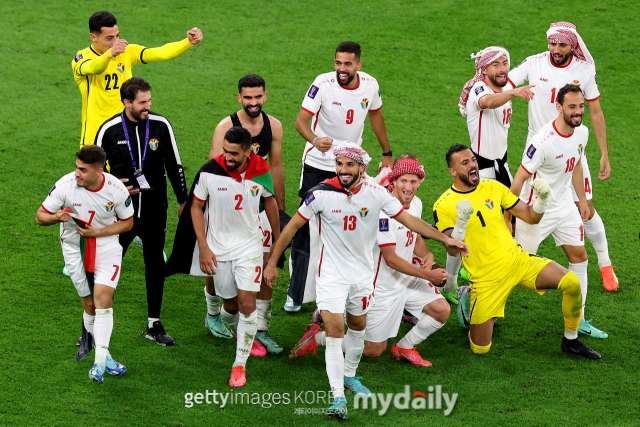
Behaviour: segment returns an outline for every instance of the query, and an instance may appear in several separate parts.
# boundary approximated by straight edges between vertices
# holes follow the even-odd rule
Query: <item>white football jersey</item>
[[[229,261],[238,260],[243,256],[262,255],[263,237],[259,219],[259,207],[261,197],[266,198],[273,196],[267,188],[251,180],[244,179],[244,174],[241,174],[243,180],[239,181],[231,177],[201,172],[193,194],[198,200],[206,202],[205,227],[207,243],[218,261]]]
[[[524,184],[519,198],[530,205],[534,202],[534,197],[530,182],[539,177],[545,179],[551,188],[551,192],[545,213],[548,215],[566,209],[575,209],[571,188],[572,180],[572,173],[575,167],[581,160],[587,144],[589,131],[584,125],[575,128],[572,135],[566,136],[557,131],[554,120],[548,123],[527,143],[523,157],[522,166],[531,176]]]
[[[77,185],[74,171],[61,178],[52,188],[42,205],[43,209],[49,213],[55,214],[59,210],[69,207],[76,212],[80,219],[97,229],[103,229],[117,222],[118,218],[126,220],[134,216],[134,211],[129,193],[124,184],[116,177],[107,173],[103,173],[103,184],[98,190],[93,191]],[[79,245],[80,239],[75,221],[72,220],[60,223],[60,235],[61,243]],[[110,244],[118,244],[118,235],[97,238],[95,244],[99,247]]]
[[[390,246],[395,246],[395,252],[399,257],[412,264],[415,245],[417,239],[422,237],[382,212],[379,217],[379,222],[377,236],[377,243],[374,247],[374,258],[376,271],[374,278],[375,294],[376,298],[383,297],[402,292],[413,278],[413,276],[409,276],[391,268],[387,265],[379,247]],[[418,197],[414,197],[408,209],[405,209],[408,213],[416,217],[421,218],[423,205],[421,201]]]
[[[597,85],[595,67],[589,63],[576,58],[572,54],[567,65],[559,67],[552,63],[549,51],[536,55],[530,56],[509,72],[509,79],[514,87],[521,85],[526,81],[535,86],[532,91],[535,95],[533,100],[529,101],[528,112],[529,124],[528,141],[545,125],[559,116],[556,107],[558,91],[567,84],[574,84],[579,85],[585,94],[585,101],[596,101],[600,96]]]
[[[319,75],[309,89],[302,103],[302,109],[313,115],[311,129],[317,137],[332,137],[334,146],[328,151],[323,153],[317,149],[308,140],[303,155],[303,163],[318,169],[335,172],[335,163],[333,157],[333,148],[342,142],[353,142],[361,145],[364,128],[365,120],[369,111],[376,111],[383,107],[377,80],[364,72],[357,72],[358,85],[352,89],[341,86],[338,82],[335,71]]]
[[[383,187],[368,180],[362,181],[358,189],[349,200],[347,192],[338,190],[341,186],[336,178],[331,180],[336,190],[316,190],[308,194],[298,212],[303,218],[309,220],[312,216],[317,215],[321,243],[320,253],[316,267],[316,278],[326,283],[334,283],[347,285],[372,284],[374,277],[374,264],[373,253],[379,222],[379,216],[381,211],[393,219],[403,212],[403,205]]]
[[[471,144],[471,149],[477,154],[485,158],[492,160],[503,158],[507,150],[508,134],[512,113],[512,102],[510,101],[501,106],[494,109],[482,109],[479,105],[479,100],[486,95],[496,94],[484,80],[475,83],[470,92],[467,104],[467,123]],[[513,88],[510,82],[502,90],[510,90]]]

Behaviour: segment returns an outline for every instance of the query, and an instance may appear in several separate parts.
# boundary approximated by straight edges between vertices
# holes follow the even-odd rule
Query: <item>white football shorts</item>
[[[583,170],[583,179],[585,187],[585,194],[587,200],[592,200],[593,190],[591,177],[586,155],[581,157],[581,162]],[[572,184],[571,189],[572,193],[574,202],[578,202],[579,198]]]
[[[218,267],[215,271],[216,273],[213,277],[216,293],[224,299],[231,299],[237,296],[238,289],[251,292],[259,292],[262,279],[263,255],[248,255],[236,260],[226,261],[217,261]]]
[[[557,246],[567,245],[570,246],[584,246],[584,232],[583,223],[578,210],[575,204],[572,208],[568,208],[555,213],[551,216],[544,215],[540,223],[535,225],[529,224],[517,218],[516,221],[516,230],[515,237],[518,244],[521,245],[523,251],[536,254],[539,245],[547,236],[552,235]]]
[[[94,283],[109,286],[115,289],[119,281],[122,261],[122,248],[119,243],[116,243],[103,246],[97,246],[94,276]],[[81,298],[91,295],[79,246],[64,242],[62,245],[62,251],[66,267],[70,275],[70,277],[78,293]]]
[[[361,284],[343,284],[322,282],[319,278],[316,282],[316,300],[318,309],[341,314],[346,311],[352,315],[357,316],[365,315],[374,303],[374,288],[373,283],[369,282]]]
[[[365,335],[365,341],[380,343],[397,336],[401,322],[404,308],[418,319],[422,319],[426,314],[423,310],[425,306],[438,299],[444,298],[437,289],[428,281],[424,279],[416,277],[412,277],[408,286],[399,292],[393,292],[389,294],[385,294],[377,292],[375,296],[375,304],[369,310],[367,317],[367,323]]]

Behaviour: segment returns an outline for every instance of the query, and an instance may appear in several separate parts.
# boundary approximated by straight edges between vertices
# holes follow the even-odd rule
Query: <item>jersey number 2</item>
[[[107,81],[106,85],[105,90],[119,89],[118,82],[118,77],[116,73],[111,74],[113,75],[106,74],[105,76],[105,80]],[[112,80],[113,80],[113,86],[109,87]]]
[[[242,195],[238,194],[235,197],[235,199],[237,202],[235,209],[236,210],[240,210],[244,209],[240,206],[241,204],[243,199]]]

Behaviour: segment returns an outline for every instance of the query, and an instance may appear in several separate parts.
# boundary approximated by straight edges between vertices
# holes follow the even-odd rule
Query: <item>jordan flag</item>
[[[80,235],[80,249],[83,261],[86,276],[89,286],[92,297],[93,296],[94,284],[94,278],[96,254],[96,238],[86,238]],[[88,224],[87,222],[79,218],[79,217],[73,208],[67,207],[63,211],[70,215],[75,223],[81,228],[85,228]]]

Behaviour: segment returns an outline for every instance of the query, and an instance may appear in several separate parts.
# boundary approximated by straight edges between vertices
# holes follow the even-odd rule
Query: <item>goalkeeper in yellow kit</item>
[[[516,285],[542,295],[547,289],[557,289],[563,292],[562,308],[565,330],[561,345],[562,351],[593,359],[601,359],[600,355],[578,340],[577,332],[581,315],[581,291],[579,279],[576,275],[553,261],[523,251],[509,232],[501,209],[508,210],[511,214],[530,224],[537,224],[542,218],[550,193],[550,187],[546,181],[538,179],[531,184],[537,198],[532,207],[520,201],[505,185],[493,180],[480,180],[476,158],[468,147],[460,144],[451,147],[447,153],[446,158],[454,183],[434,204],[433,213],[436,225],[441,232],[455,239],[465,240],[469,248],[469,257],[463,259],[464,268],[468,271],[470,287],[469,336],[471,349],[475,353],[487,353],[490,348],[495,318],[504,316],[504,308],[509,295]]]
[[[97,131],[104,121],[123,110],[120,94],[120,87],[124,82],[132,77],[132,68],[134,64],[154,62],[176,58],[203,39],[201,31],[196,27],[187,32],[187,37],[179,42],[169,43],[161,47],[148,49],[140,45],[130,44],[125,40],[119,38],[120,34],[116,19],[110,12],[102,11],[93,14],[89,20],[90,35],[92,42],[91,46],[77,52],[71,63],[75,79],[82,96],[82,129],[80,146],[94,144]]]

